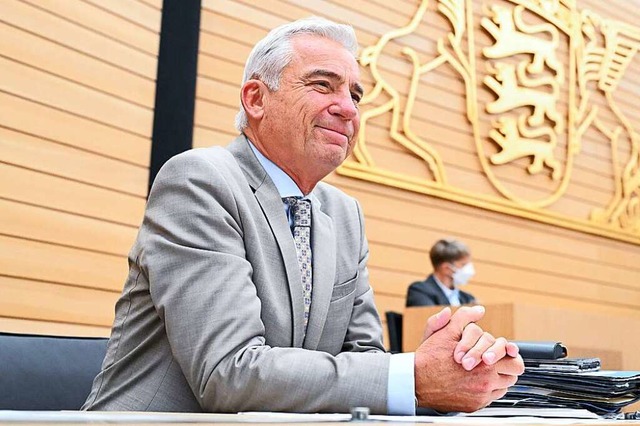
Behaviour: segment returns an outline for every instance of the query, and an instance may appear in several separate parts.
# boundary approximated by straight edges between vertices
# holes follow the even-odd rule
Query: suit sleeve
[[[324,412],[348,412],[352,406],[369,406],[373,412],[385,413],[389,355],[381,352],[366,352],[373,349],[375,336],[365,325],[375,317],[372,299],[366,278],[366,257],[362,258],[363,282],[357,286],[361,293],[349,329],[349,335],[344,345],[356,352],[346,352],[333,356],[327,353],[296,348],[272,347],[266,345],[264,335],[265,327],[261,320],[261,303],[252,280],[252,266],[246,259],[242,222],[233,186],[229,174],[218,170],[210,161],[195,154],[176,156],[164,166],[158,175],[151,194],[143,227],[141,268],[148,277],[151,295],[155,308],[163,321],[173,354],[203,410],[215,412],[265,411]]]

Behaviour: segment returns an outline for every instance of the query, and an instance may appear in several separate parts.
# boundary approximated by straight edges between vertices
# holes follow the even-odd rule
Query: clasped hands
[[[486,406],[506,393],[508,388],[516,383],[518,376],[524,372],[524,364],[516,345],[502,337],[496,338],[474,323],[484,316],[485,309],[481,306],[459,308],[453,316],[450,308],[446,308],[428,319],[422,343],[415,353],[415,391],[419,406],[446,412],[456,411],[465,412],[475,411]]]

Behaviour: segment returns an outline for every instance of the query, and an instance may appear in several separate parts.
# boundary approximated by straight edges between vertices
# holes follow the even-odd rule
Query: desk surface
[[[385,424],[403,426],[413,424],[459,425],[607,425],[640,424],[640,420],[614,420],[592,419],[513,417],[462,417],[452,416],[446,417],[370,416],[368,420],[360,421],[351,421],[351,414],[310,414],[265,413],[215,414],[187,413],[156,413],[122,412],[22,411],[0,411],[0,425],[53,425],[57,426],[102,423],[109,423],[123,425],[136,425],[165,424],[178,425],[209,424],[217,426],[229,425],[237,426],[238,423],[251,424],[302,424],[310,426],[335,426],[340,423],[356,423],[360,426]]]

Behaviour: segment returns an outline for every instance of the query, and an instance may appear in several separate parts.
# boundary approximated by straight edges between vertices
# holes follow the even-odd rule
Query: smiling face
[[[291,62],[283,69],[279,90],[271,91],[261,82],[254,80],[245,84],[257,84],[260,88],[261,95],[259,108],[249,109],[243,99],[249,118],[249,127],[244,131],[259,150],[288,174],[305,194],[311,191],[318,181],[337,168],[351,152],[356,141],[359,128],[359,115],[357,104],[362,96],[358,65],[354,57],[339,43],[327,38],[306,34],[294,36],[291,40],[293,54]]]

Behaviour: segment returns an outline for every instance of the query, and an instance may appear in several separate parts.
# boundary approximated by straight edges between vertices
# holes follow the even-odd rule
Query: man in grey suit
[[[276,28],[254,48],[247,62],[240,96],[242,107],[235,124],[243,134],[228,146],[194,150],[178,155],[166,163],[155,179],[138,237],[129,255],[130,271],[116,313],[107,354],[84,408],[94,410],[123,410],[232,412],[245,411],[348,412],[352,406],[369,406],[374,413],[413,414],[416,404],[442,411],[476,409],[503,395],[524,368],[515,345],[485,333],[473,323],[483,315],[483,308],[444,311],[428,320],[424,344],[414,353],[391,356],[383,350],[380,324],[367,274],[368,249],[360,206],[355,199],[320,181],[350,155],[360,125],[357,104],[363,93],[355,55],[357,44],[353,28],[313,17]]]

